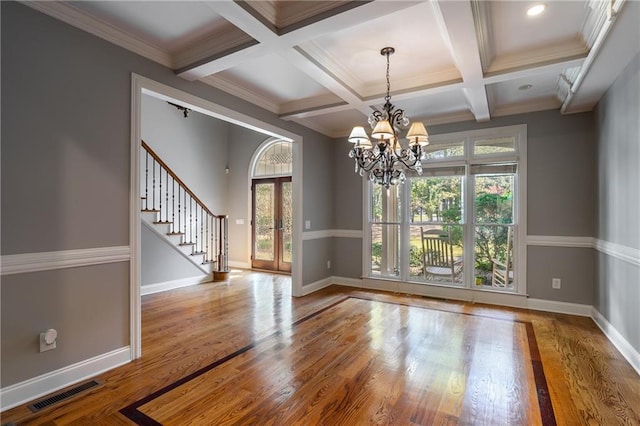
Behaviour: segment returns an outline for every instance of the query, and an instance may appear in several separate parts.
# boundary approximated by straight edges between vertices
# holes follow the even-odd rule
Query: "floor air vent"
[[[57,394],[40,401],[33,404],[28,405],[28,407],[32,412],[36,412],[40,410],[72,397],[82,392],[95,387],[101,384],[100,382],[95,380],[91,380],[91,381],[81,384],[73,388]]]

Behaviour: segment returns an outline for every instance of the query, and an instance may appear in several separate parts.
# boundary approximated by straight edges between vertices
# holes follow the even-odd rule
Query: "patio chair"
[[[514,276],[513,271],[512,253],[513,249],[512,227],[508,226],[505,260],[498,259],[496,258],[492,259],[493,264],[492,283],[492,287],[504,288],[512,286]]]
[[[451,279],[454,283],[462,272],[463,263],[461,258],[456,259],[453,255],[453,246],[450,238],[450,234],[441,229],[432,229],[426,230],[421,226],[423,270],[425,280],[443,278]]]

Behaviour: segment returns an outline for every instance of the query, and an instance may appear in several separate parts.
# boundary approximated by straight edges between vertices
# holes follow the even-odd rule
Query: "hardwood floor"
[[[2,413],[2,423],[98,425],[160,424],[168,425],[253,424],[291,425],[424,424],[507,425],[640,424],[640,378],[589,318],[462,303],[334,286],[303,298],[290,298],[290,277],[247,271],[224,283],[210,283],[143,297],[143,358],[99,376],[100,387],[33,414],[24,405]]]

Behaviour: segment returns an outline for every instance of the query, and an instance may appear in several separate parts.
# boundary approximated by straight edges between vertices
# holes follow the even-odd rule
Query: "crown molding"
[[[254,42],[253,38],[236,27],[229,23],[221,28],[194,43],[192,47],[181,51],[175,52],[172,59],[174,69],[185,68],[203,59],[225,52],[250,45]]]
[[[478,44],[479,52],[482,67],[485,72],[493,60],[493,35],[491,21],[491,2],[485,1],[472,0],[471,4]]]
[[[416,90],[435,87],[448,86],[462,80],[462,77],[458,69],[453,65],[447,68],[431,72],[410,76],[400,79],[393,79],[393,89],[390,96],[398,96],[404,93],[411,93]],[[360,86],[360,92],[365,100],[376,99],[384,99],[386,92],[386,81],[383,81]]]
[[[361,79],[347,68],[343,66],[341,61],[324,50],[317,42],[312,40],[304,43],[298,48],[303,51],[305,56],[312,58],[316,65],[343,85],[349,88],[351,92],[355,93],[361,97],[363,83]]]
[[[279,114],[279,105],[268,100],[265,97],[254,92],[245,87],[238,84],[218,74],[214,74],[199,80],[211,86],[224,91],[230,94],[254,104],[267,110],[275,114]]]
[[[532,101],[509,105],[495,107],[492,116],[496,117],[540,111],[555,109],[560,109],[561,103],[554,94],[554,96],[547,98]]]
[[[562,42],[536,49],[532,49],[521,52],[507,54],[495,57],[485,73],[485,77],[512,71],[529,68],[542,66],[546,64],[552,64],[560,62],[566,62],[587,57],[589,51],[581,37],[578,37]]]
[[[171,55],[164,50],[104,21],[94,17],[66,2],[50,1],[22,1],[23,4],[45,14],[103,39],[170,68],[173,68],[173,61]]]
[[[346,106],[350,109],[353,108],[339,97],[333,93],[328,93],[321,95],[287,102],[280,105],[280,113],[281,117],[284,116],[298,115],[308,111],[316,110],[320,109],[327,110],[332,108]]]

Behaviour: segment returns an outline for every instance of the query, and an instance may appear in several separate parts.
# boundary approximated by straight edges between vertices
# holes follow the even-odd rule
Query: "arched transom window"
[[[292,174],[292,143],[285,141],[278,141],[268,145],[259,155],[254,167],[253,174],[253,178],[262,177],[287,176]]]

